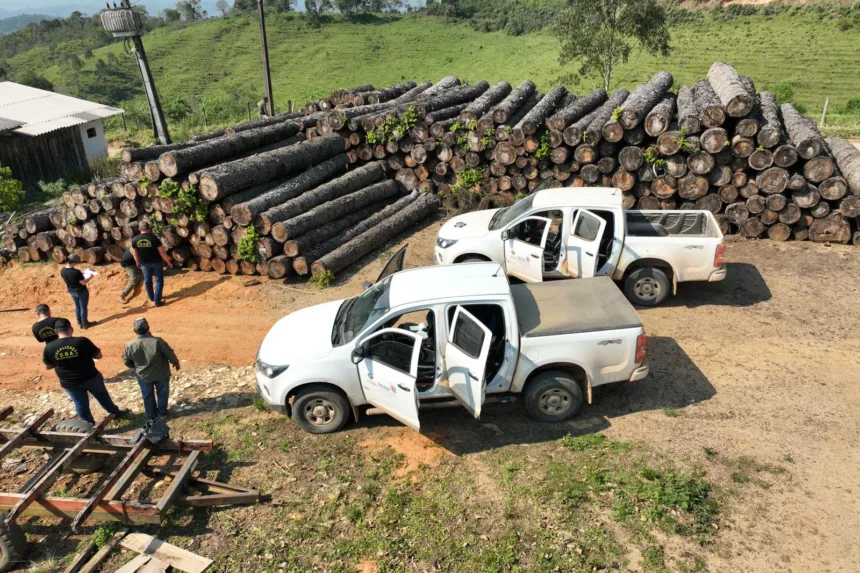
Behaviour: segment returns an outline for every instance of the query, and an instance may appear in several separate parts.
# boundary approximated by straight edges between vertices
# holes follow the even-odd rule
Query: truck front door
[[[487,361],[489,356],[492,332],[474,316],[459,305],[455,310],[445,350],[445,368],[450,390],[457,400],[476,418],[480,418],[481,409],[485,398]]]
[[[568,253],[567,261],[569,275],[573,278],[589,278],[595,276],[598,260],[601,240],[606,229],[606,221],[588,210],[580,209],[576,214],[571,229],[571,233],[568,239],[567,249]]]
[[[374,333],[360,342],[353,353],[353,361],[357,364],[361,387],[367,402],[377,407],[416,431],[420,430],[418,415],[418,400],[416,386],[420,347],[424,335],[397,328],[385,328]]]
[[[542,282],[543,274],[543,255],[552,222],[549,218],[532,216],[525,218],[503,232],[502,236],[505,243],[505,262],[507,274],[528,282]]]

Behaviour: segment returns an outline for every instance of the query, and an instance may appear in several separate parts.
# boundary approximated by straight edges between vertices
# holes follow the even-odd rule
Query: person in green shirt
[[[137,336],[126,344],[122,357],[123,363],[135,372],[142,394],[145,412],[148,420],[153,421],[157,418],[166,418],[168,414],[169,384],[171,374],[170,369],[170,364],[178,371],[180,367],[180,363],[175,353],[166,341],[151,334],[149,325],[145,318],[135,320],[133,329]]]

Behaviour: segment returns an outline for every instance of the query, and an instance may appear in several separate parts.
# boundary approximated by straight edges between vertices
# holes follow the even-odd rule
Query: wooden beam
[[[73,446],[79,442],[82,435],[74,432],[35,432],[23,441],[21,447],[27,448],[50,449],[65,445]],[[99,453],[112,454],[124,449],[132,449],[137,443],[136,439],[124,436],[107,435],[96,437],[88,441],[83,453]],[[207,451],[212,449],[214,443],[210,440],[164,440],[152,446],[156,453],[165,452],[190,451],[194,450]],[[14,438],[19,433],[19,429],[0,428],[0,444]]]
[[[188,505],[198,507],[207,507],[231,505],[251,505],[259,502],[260,496],[258,492],[253,491],[238,493],[205,495],[189,496],[180,498],[176,501],[180,505]]]
[[[91,540],[88,545],[79,553],[75,557],[65,570],[63,573],[78,573],[80,569],[96,549],[96,544]]]
[[[121,545],[127,549],[145,555],[150,555],[168,564],[172,567],[186,573],[202,573],[212,564],[211,560],[143,533],[131,533],[122,540]]]
[[[97,553],[80,569],[80,573],[93,573],[98,570],[101,563],[130,531],[127,529],[122,529],[122,530],[115,532],[107,544],[101,547]]]
[[[0,460],[17,448],[20,443],[34,431],[35,431],[54,415],[54,409],[49,409],[39,416],[26,427],[22,429],[19,433],[4,444],[0,449]],[[2,417],[0,417],[0,421],[2,421]]]
[[[92,517],[101,521],[112,521],[159,524],[161,517],[155,505],[134,501],[103,501],[93,509]],[[87,505],[88,499],[56,497],[43,497],[35,500],[23,511],[21,515],[47,517],[73,518]],[[6,511],[14,507],[27,494],[0,493],[0,511]]]
[[[160,513],[164,512],[175,500],[180,494],[184,486],[190,477],[196,467],[200,455],[200,451],[194,451],[188,457],[180,470],[156,505]]]
[[[125,473],[106,495],[105,499],[110,500],[118,500],[123,494],[132,484],[134,480],[140,471],[145,468],[152,454],[152,450],[148,448],[145,452],[137,457],[132,465],[127,469]]]
[[[199,477],[193,476],[189,479],[189,483],[200,489],[207,490],[211,490],[220,493],[230,494],[231,493],[240,493],[257,492],[255,490],[231,484],[206,479]],[[168,471],[161,468],[152,467],[148,467],[143,470],[144,474],[160,477],[175,477],[178,472],[174,471]]]
[[[114,573],[135,573],[139,571],[141,567],[147,564],[151,559],[151,556],[141,555],[137,555],[130,561],[115,571]]]
[[[38,482],[41,478],[57,464],[64,454],[64,450],[59,450],[52,452],[50,458],[28,479],[26,483],[19,488],[17,492],[19,494],[24,494],[30,490],[34,484]]]
[[[27,506],[31,504],[56,481],[77,457],[81,455],[87,441],[96,436],[105,429],[115,416],[112,414],[108,414],[86,435],[81,437],[80,441],[66,452],[57,465],[44,475],[31,489],[9,512],[6,518],[8,522],[14,523],[16,519]]]
[[[171,566],[169,564],[154,557],[150,557],[146,563],[139,569],[137,573],[166,573]]]
[[[5,408],[1,411],[0,412],[0,422],[1,422],[6,419],[9,415],[11,415],[14,410],[14,408],[10,406]]]
[[[147,448],[149,443],[146,439],[141,439],[136,447],[130,451],[127,455],[113,471],[95,494],[89,500],[87,504],[78,514],[73,521],[71,525],[72,530],[77,532],[79,527],[83,523],[94,508],[98,504],[104,499],[121,477],[123,477],[123,473],[134,463],[136,457]]]

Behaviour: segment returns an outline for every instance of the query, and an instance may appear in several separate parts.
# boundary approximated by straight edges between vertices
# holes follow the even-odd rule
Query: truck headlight
[[[270,365],[265,363],[260,360],[256,360],[256,368],[257,372],[271,379],[276,377],[283,373],[288,367],[288,365]]]
[[[437,237],[436,245],[442,249],[446,249],[451,246],[455,244],[458,240],[448,239],[444,239],[440,237]]]

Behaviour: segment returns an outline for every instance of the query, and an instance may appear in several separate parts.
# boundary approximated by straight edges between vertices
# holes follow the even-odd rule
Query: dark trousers
[[[153,420],[157,417],[163,417],[167,415],[167,408],[169,396],[169,377],[167,379],[151,382],[138,379],[138,383],[141,391],[146,415],[148,420]]]
[[[89,294],[88,289],[83,289],[79,290],[69,290],[69,293],[74,302],[75,308],[75,314],[78,326],[85,326],[88,322],[88,310],[87,310],[89,298]]]
[[[95,424],[90,408],[89,401],[89,393],[94,397],[105,411],[117,415],[120,409],[115,405],[106,389],[103,376],[100,373],[98,376],[73,387],[63,387],[72,400],[78,417],[79,418],[86,421]]]
[[[136,288],[141,282],[141,270],[135,266],[123,267],[129,277],[129,281],[121,293],[120,297],[124,298]]]
[[[148,298],[153,302],[159,303],[162,299],[163,281],[163,263],[160,261],[156,263],[144,263],[140,266],[143,276],[144,284]],[[154,280],[154,290],[153,287],[153,278]]]

